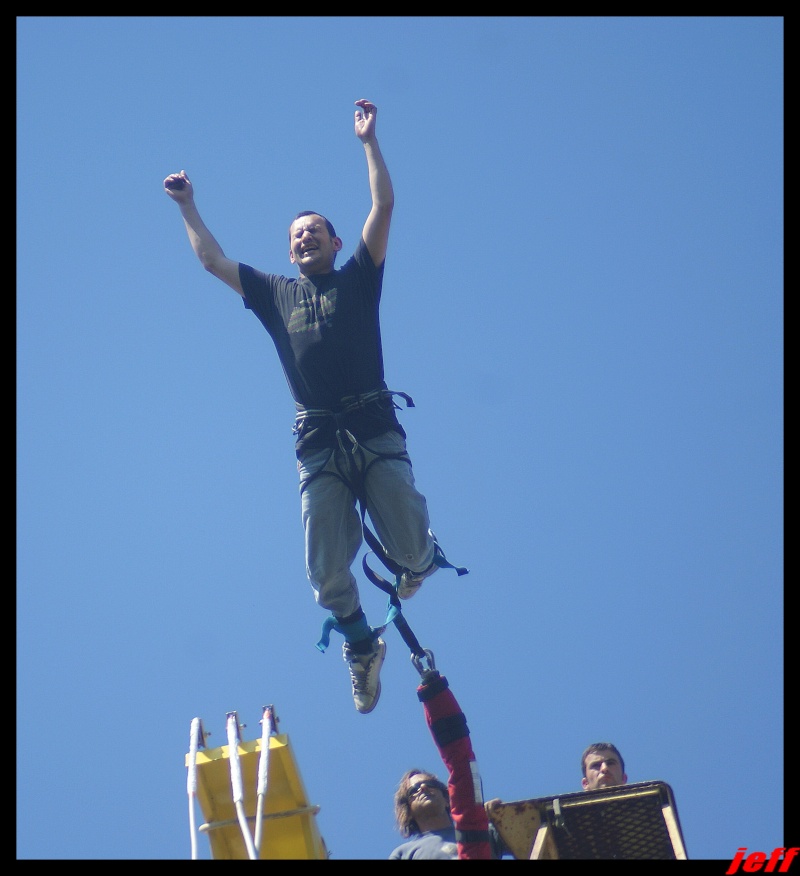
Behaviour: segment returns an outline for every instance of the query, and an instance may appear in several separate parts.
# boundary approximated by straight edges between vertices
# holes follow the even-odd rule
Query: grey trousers
[[[358,586],[351,567],[363,542],[361,519],[352,490],[337,475],[336,457],[344,451],[308,450],[298,458],[301,493],[301,508],[305,539],[306,572],[319,605],[338,617],[347,617],[361,606]],[[406,454],[406,459],[379,459],[368,466],[365,481],[368,517],[379,540],[396,563],[416,573],[428,568],[433,561],[434,550],[426,499],[416,488],[412,468],[407,456],[405,439],[395,431],[388,432],[363,442],[364,450],[379,454]]]

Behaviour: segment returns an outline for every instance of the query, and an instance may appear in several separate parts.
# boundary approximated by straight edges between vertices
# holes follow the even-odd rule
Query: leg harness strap
[[[372,466],[383,459],[399,459],[411,465],[410,457],[406,451],[394,454],[376,453],[358,443],[356,437],[343,425],[346,415],[356,409],[384,397],[398,395],[405,399],[409,407],[414,406],[413,401],[407,394],[388,390],[378,390],[356,397],[346,397],[343,401],[344,406],[340,412],[303,408],[298,404],[298,423],[307,416],[333,416],[337,426],[336,433],[338,448],[332,449],[324,466],[301,485],[301,494],[311,481],[323,475],[337,477],[351,490],[359,505],[364,538],[372,551],[395,577],[394,585],[370,569],[365,556],[361,562],[366,577],[389,596],[386,619],[382,627],[371,629],[375,638],[392,622],[414,655],[421,659],[425,653],[403,615],[397,590],[402,574],[411,571],[395,561],[366,523],[367,507],[366,477]],[[329,644],[331,629],[341,630],[337,620],[332,614],[323,624],[322,636],[316,647],[323,652]],[[440,567],[453,568],[459,576],[469,573],[467,568],[455,566],[448,561],[437,542],[433,562]]]

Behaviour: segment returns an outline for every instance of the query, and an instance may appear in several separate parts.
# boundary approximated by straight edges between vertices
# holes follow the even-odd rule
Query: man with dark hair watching
[[[585,749],[581,758],[582,779],[581,781],[583,789],[588,791],[620,785],[628,783],[624,768],[624,761],[619,751],[611,742],[600,742],[592,744]]]
[[[592,791],[627,784],[627,777],[624,767],[624,761],[618,749],[611,742],[596,742],[588,746],[581,755],[582,786],[585,791]],[[493,851],[500,857],[509,853],[496,831],[492,834],[496,838],[493,845]],[[486,802],[487,813],[491,813],[491,809],[503,802],[498,797]]]

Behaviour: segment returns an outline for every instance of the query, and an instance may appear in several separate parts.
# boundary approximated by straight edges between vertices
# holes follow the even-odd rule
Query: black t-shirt
[[[244,305],[256,315],[272,337],[293,398],[303,408],[340,412],[343,399],[385,388],[379,314],[384,266],[376,267],[362,238],[353,256],[339,269],[324,275],[295,279],[275,274],[266,274],[242,263],[238,267],[244,295]],[[349,414],[343,424],[360,440],[372,438],[392,428],[406,436],[396,418],[394,405],[390,398],[384,398]],[[336,425],[331,417],[309,417],[301,423],[297,438],[297,449],[333,446]]]

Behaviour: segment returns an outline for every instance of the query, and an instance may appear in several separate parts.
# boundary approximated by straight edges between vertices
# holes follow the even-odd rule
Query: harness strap
[[[294,402],[297,412],[296,421],[301,421],[309,417],[330,417],[339,420],[346,415],[367,405],[384,398],[391,399],[394,407],[400,409],[394,400],[394,396],[399,396],[403,398],[407,407],[415,407],[413,400],[408,393],[381,388],[364,393],[343,397],[340,402],[341,406],[337,411],[326,409],[308,408],[298,402]]]
[[[361,560],[366,577],[376,586],[387,594],[389,599],[385,621],[381,627],[371,629],[375,639],[393,622],[404,641],[414,655],[424,657],[425,653],[403,615],[397,591],[397,584],[405,569],[390,557],[383,545],[367,524],[365,477],[369,467],[381,459],[390,458],[404,459],[410,464],[407,453],[385,455],[375,454],[356,444],[355,452],[338,454],[333,450],[326,466],[317,473],[339,478],[351,489],[359,504],[363,535],[372,551],[395,576],[396,581],[394,585],[372,570],[368,565],[366,556]],[[329,644],[331,630],[343,632],[336,618],[332,614],[323,623],[322,635],[316,646],[323,653]],[[340,462],[340,455],[349,471],[344,471]],[[367,454],[373,457],[367,462]]]
[[[426,652],[421,646],[416,636],[411,629],[403,614],[396,588],[388,581],[370,568],[367,562],[366,554],[362,559],[362,568],[367,578],[380,589],[387,593],[389,600],[383,630],[392,622],[413,655],[420,659],[426,656]]]
[[[399,407],[393,400],[393,396],[401,396],[409,407],[415,407],[412,398],[406,393],[384,389],[380,389],[363,394],[342,398],[342,409],[336,412],[323,409],[309,409],[296,402],[297,413],[295,432],[302,421],[309,417],[332,417],[336,424],[336,435],[340,453],[332,449],[325,465],[301,485],[301,493],[316,476],[325,475],[337,477],[351,490],[359,505],[363,536],[372,551],[395,577],[394,585],[370,569],[365,555],[361,563],[366,577],[390,597],[385,621],[382,627],[370,628],[373,638],[378,637],[393,622],[414,657],[423,658],[425,653],[403,615],[397,591],[402,575],[408,570],[393,559],[366,522],[367,508],[366,477],[371,466],[382,459],[397,459],[412,464],[407,452],[391,453],[377,453],[361,446],[356,438],[345,426],[345,417],[351,412],[383,398],[391,398],[395,408]],[[331,630],[343,631],[336,618],[332,615],[323,622],[322,635],[316,647],[324,652],[329,644]],[[435,549],[433,563],[441,568],[453,568],[459,576],[469,573],[467,568],[456,566],[448,561],[434,536]]]
[[[345,630],[340,624],[338,620],[335,616],[331,615],[323,621],[322,633],[320,639],[316,644],[317,649],[324,653],[330,643],[330,634],[333,629],[345,636]],[[373,641],[379,637],[386,629],[386,625],[376,628],[370,627],[370,636]]]

